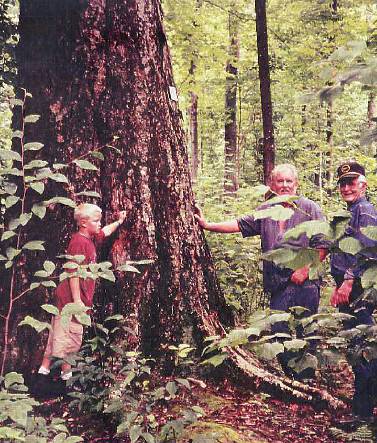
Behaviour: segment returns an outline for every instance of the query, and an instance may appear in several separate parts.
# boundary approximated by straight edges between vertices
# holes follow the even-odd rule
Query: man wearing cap
[[[345,328],[350,329],[362,324],[371,325],[375,323],[372,315],[373,311],[373,306],[362,298],[363,289],[361,285],[361,276],[371,263],[376,263],[377,254],[366,251],[362,251],[355,255],[340,251],[331,254],[331,273],[336,283],[336,287],[331,297],[331,305],[339,307],[339,311],[353,316],[353,318],[344,322]],[[364,248],[377,247],[377,242],[362,234],[361,228],[368,226],[377,226],[377,210],[365,197],[367,185],[364,167],[355,161],[348,161],[339,166],[337,172],[339,191],[343,200],[347,203],[347,208],[350,213],[351,217],[343,235],[338,241],[345,238],[352,238],[358,240]],[[377,376],[377,360],[368,361],[362,356],[359,362],[353,366],[355,377],[355,389],[353,401],[353,410],[354,414],[364,418],[372,416],[373,412],[373,402],[371,386],[373,378]]]
[[[324,220],[323,215],[319,207],[312,201],[298,195],[292,206],[293,213],[290,219],[283,221],[276,221],[270,218],[256,219],[251,215],[247,215],[238,219],[213,223],[207,222],[199,209],[196,217],[200,226],[207,230],[220,233],[233,233],[240,232],[245,237],[260,235],[261,239],[262,251],[265,252],[284,247],[297,249],[301,247],[312,247],[318,249],[322,260],[325,256],[325,250],[320,248],[326,247],[319,236],[313,236],[310,240],[304,233],[297,239],[284,240],[285,232],[303,222],[311,220]],[[309,268],[306,266],[295,271],[291,269],[281,267],[270,261],[263,261],[263,278],[265,291],[271,295],[270,308],[274,310],[288,311],[292,306],[301,306],[308,309],[306,315],[315,314],[318,310],[320,290],[319,280],[309,280]],[[279,196],[287,195],[296,196],[298,185],[298,176],[296,168],[290,164],[283,164],[275,167],[271,174],[269,184],[272,195]],[[288,365],[290,357],[284,354],[280,359],[284,372],[289,375],[294,375]],[[279,323],[274,325],[274,332],[286,332],[287,327]],[[264,209],[270,207],[268,201],[257,209]]]

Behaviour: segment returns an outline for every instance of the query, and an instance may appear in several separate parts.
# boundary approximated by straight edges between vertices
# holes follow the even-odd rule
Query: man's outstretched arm
[[[202,213],[201,209],[197,207],[195,209],[195,217],[201,227],[206,230],[214,232],[223,233],[235,233],[240,232],[240,229],[237,220],[224,221],[220,222],[207,222]]]

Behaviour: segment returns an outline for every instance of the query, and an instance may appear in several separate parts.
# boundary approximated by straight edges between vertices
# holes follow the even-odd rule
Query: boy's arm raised
[[[119,219],[116,221],[103,227],[102,230],[103,234],[104,232],[105,237],[110,236],[124,221],[126,217],[126,211],[121,211],[119,215]]]

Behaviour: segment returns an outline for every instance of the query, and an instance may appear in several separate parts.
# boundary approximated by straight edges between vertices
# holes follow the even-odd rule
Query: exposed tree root
[[[283,398],[288,396],[289,399],[296,399],[297,401],[309,403],[316,405],[320,404],[334,410],[346,407],[345,403],[334,397],[325,390],[313,387],[298,381],[293,380],[287,377],[281,377],[271,373],[263,368],[260,363],[253,354],[240,348],[227,348],[226,351],[229,355],[230,359],[236,366],[243,376],[247,377],[253,385],[265,391],[271,392]]]
[[[260,361],[250,352],[239,347],[233,348],[229,348],[223,349],[228,353],[231,364],[231,369],[238,372],[238,377],[243,377],[243,383],[251,384],[257,388],[277,396],[291,400],[308,403],[317,406],[327,407],[333,410],[346,408],[346,404],[339,399],[334,397],[326,390],[317,388],[292,379],[288,377],[276,375],[265,369]],[[205,330],[208,335],[224,334],[224,327],[211,315],[202,319]]]

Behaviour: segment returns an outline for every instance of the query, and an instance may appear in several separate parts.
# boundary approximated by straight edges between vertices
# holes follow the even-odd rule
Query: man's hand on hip
[[[301,285],[308,279],[309,275],[309,267],[307,266],[304,267],[299,269],[295,270],[291,276],[291,281],[294,283],[298,285]]]
[[[335,288],[331,297],[330,301],[331,305],[335,307],[340,305],[343,304],[349,304],[349,300],[351,292],[352,292],[353,280],[349,279],[351,280],[345,280],[339,288]]]

